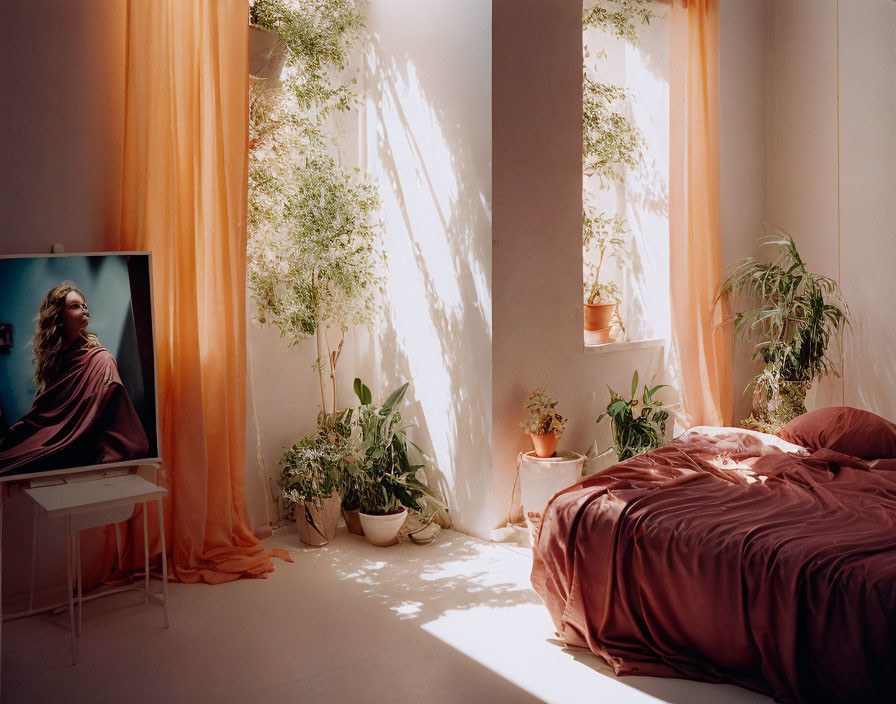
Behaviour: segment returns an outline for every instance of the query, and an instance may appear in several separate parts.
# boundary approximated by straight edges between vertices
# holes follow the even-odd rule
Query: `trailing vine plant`
[[[630,96],[624,88],[615,84],[596,80],[591,76],[597,72],[600,59],[606,58],[603,51],[592,53],[585,42],[583,73],[583,184],[596,177],[600,188],[608,188],[610,182],[623,183],[625,167],[634,168],[640,162],[645,144],[643,133],[622,111]],[[586,254],[595,249],[598,253],[598,264],[585,261],[586,275],[584,285],[585,303],[618,303],[618,285],[611,280],[601,281],[600,273],[608,255],[621,263],[626,255],[624,236],[629,232],[623,215],[598,212],[588,201],[588,190],[583,188],[583,249]],[[638,41],[637,26],[648,23],[657,15],[649,6],[649,0],[599,0],[593,6],[583,9],[582,27],[584,32],[596,28],[636,45]],[[613,323],[624,332],[624,327],[617,309]]]
[[[337,417],[336,372],[345,334],[351,325],[371,325],[378,313],[384,282],[384,264],[378,190],[370,176],[342,163],[331,115],[351,109],[358,100],[344,74],[352,48],[365,23],[359,0],[309,0],[299,3],[288,0],[256,0],[250,6],[250,20],[261,26],[278,32],[286,53],[286,65],[279,84],[253,80],[250,87],[250,132],[247,284],[258,310],[258,322],[276,326],[291,347],[314,335],[318,351],[314,366],[320,381],[321,409],[320,432],[339,426],[328,419]],[[335,330],[337,337],[331,341],[328,331]]]

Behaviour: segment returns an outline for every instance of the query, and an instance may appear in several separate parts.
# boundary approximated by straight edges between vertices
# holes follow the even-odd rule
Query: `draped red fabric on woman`
[[[14,471],[18,473],[86,466],[103,462],[114,462],[146,456],[149,445],[133,404],[121,382],[114,356],[104,346],[89,347],[81,339],[64,352],[60,367],[65,370],[54,382],[36,396],[31,410],[12,426],[0,442],[0,474]]]

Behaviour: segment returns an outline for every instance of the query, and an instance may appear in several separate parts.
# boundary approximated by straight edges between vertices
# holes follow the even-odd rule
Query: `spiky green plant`
[[[848,324],[848,309],[835,279],[808,271],[792,236],[777,227],[770,227],[770,233],[762,240],[762,246],[777,248],[774,261],[768,262],[750,257],[737,262],[725,271],[719,297],[732,297],[732,303],[746,302],[748,307],[735,313],[732,318],[736,335],[747,340],[756,339],[752,354],[753,361],[760,361],[775,380],[811,383],[820,376],[839,373],[836,363],[827,354],[832,339]]]
[[[384,515],[396,512],[403,506],[416,513],[426,521],[446,506],[439,494],[418,477],[418,473],[425,465],[410,463],[409,448],[413,445],[407,436],[408,425],[402,425],[402,417],[398,407],[408,388],[408,382],[397,389],[379,406],[373,404],[370,389],[357,377],[354,381],[354,390],[361,404],[357,417],[357,426],[360,430],[358,451],[354,463],[346,464],[347,478],[357,492],[361,511],[368,514]]]
[[[806,409],[803,403],[805,392],[815,379],[828,374],[839,376],[838,366],[828,353],[831,342],[848,324],[848,308],[835,279],[808,270],[791,235],[778,227],[769,227],[769,233],[762,241],[762,246],[775,248],[775,258],[769,262],[750,257],[735,263],[725,271],[718,298],[730,299],[731,304],[744,303],[747,307],[734,313],[728,322],[733,322],[735,334],[742,339],[755,341],[752,351],[752,359],[763,364],[763,371],[754,378],[754,421],[773,429]]]

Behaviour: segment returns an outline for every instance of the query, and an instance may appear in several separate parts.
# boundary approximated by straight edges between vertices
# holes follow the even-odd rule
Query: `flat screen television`
[[[145,252],[117,253],[0,256],[0,480],[124,465],[159,462],[155,348],[152,306],[150,254]]]

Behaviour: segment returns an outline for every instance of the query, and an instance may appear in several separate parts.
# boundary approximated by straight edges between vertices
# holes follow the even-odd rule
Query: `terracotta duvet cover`
[[[667,446],[613,466],[558,494],[547,507],[535,551],[532,584],[547,604],[559,634],[568,644],[586,647],[609,663],[617,674],[665,676],[734,683],[769,694],[784,702],[896,702],[896,461],[865,461],[828,450],[809,452],[772,436],[742,430],[697,428]]]

